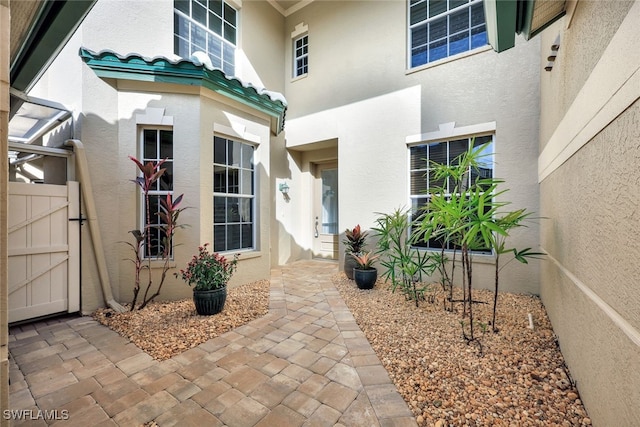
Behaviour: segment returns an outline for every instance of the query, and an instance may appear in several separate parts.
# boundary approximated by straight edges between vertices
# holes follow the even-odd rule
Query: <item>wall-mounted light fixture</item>
[[[558,35],[555,40],[551,47],[551,51],[548,57],[547,58],[548,62],[546,66],[545,67],[545,71],[551,71],[555,62],[560,45],[560,35]]]
[[[279,184],[279,191],[285,196],[287,196],[289,192],[289,187],[286,182],[284,182]]]

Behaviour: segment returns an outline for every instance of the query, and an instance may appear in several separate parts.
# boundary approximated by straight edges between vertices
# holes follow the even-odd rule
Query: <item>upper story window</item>
[[[470,168],[465,178],[465,182],[457,183],[450,179],[447,183],[443,180],[435,180],[431,168],[434,163],[450,166],[455,165],[458,157],[472,148],[479,147],[485,144],[491,143],[484,148],[483,153],[493,153],[493,139],[490,135],[446,141],[433,142],[410,147],[410,193],[412,212],[414,216],[418,215],[421,209],[427,208],[429,201],[429,192],[435,188],[444,189],[447,198],[459,187],[469,188],[479,178],[493,178],[493,156],[487,156],[478,168]],[[432,239],[427,242],[421,241],[417,242],[416,247],[438,250],[442,249],[453,250],[453,243]],[[483,253],[491,250],[487,249],[475,251]]]
[[[255,248],[255,184],[254,149],[252,145],[214,136],[214,151],[213,180],[214,192],[213,196],[214,218],[214,251],[219,252],[238,250],[249,250]]]
[[[410,68],[416,67],[461,53],[467,51],[484,46],[488,43],[483,4],[483,0],[409,0],[409,64]]]
[[[214,67],[222,69],[226,75],[233,76],[235,73],[235,53],[237,38],[237,31],[238,11],[226,3],[219,0],[174,0],[174,53],[184,58],[189,58],[195,51],[203,51],[209,56]]]
[[[154,184],[148,195],[149,211],[149,218],[146,217],[147,207],[144,195],[141,191],[141,199],[142,212],[140,221],[141,229],[150,233],[150,245],[145,245],[144,258],[160,258],[163,250],[162,245],[164,235],[161,228],[162,222],[161,218],[158,214],[161,210],[160,200],[168,194],[173,194],[173,131],[169,129],[143,129],[141,141],[142,163],[152,162],[157,163],[165,159],[162,167],[165,171]]]
[[[305,35],[294,40],[294,77],[298,77],[304,75],[308,73],[308,35]]]

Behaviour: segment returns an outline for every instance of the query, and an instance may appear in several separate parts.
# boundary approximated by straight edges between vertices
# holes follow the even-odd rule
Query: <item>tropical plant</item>
[[[429,200],[420,217],[416,229],[419,236],[426,241],[433,239],[440,240],[455,248],[451,262],[451,275],[446,272],[444,250],[441,253],[439,270],[443,273],[443,282],[448,281],[452,293],[454,267],[458,248],[460,252],[463,275],[463,317],[469,315],[469,336],[463,331],[463,335],[468,342],[474,341],[473,292],[472,251],[491,250],[496,254],[496,271],[493,326],[495,331],[495,318],[500,268],[499,255],[510,251],[514,252],[514,258],[522,262],[540,255],[529,248],[519,251],[515,249],[505,249],[505,240],[509,235],[508,231],[513,228],[522,225],[522,221],[529,216],[525,209],[505,213],[500,210],[510,203],[497,201],[507,190],[497,190],[502,181],[495,178],[481,178],[480,169],[485,162],[481,158],[490,155],[485,153],[489,143],[475,148],[472,143],[468,151],[459,156],[449,165],[444,165],[434,162],[430,163],[430,173],[434,181],[446,183],[442,186],[429,188]],[[453,188],[447,193],[445,186],[448,181]],[[454,303],[451,292],[450,301]],[[470,179],[475,175],[475,180]]]
[[[493,332],[497,332],[496,320],[496,315],[498,299],[499,283],[499,274],[502,269],[508,265],[511,261],[516,260],[524,264],[528,264],[528,259],[541,259],[545,254],[541,252],[536,252],[529,248],[519,250],[515,248],[505,248],[506,240],[506,236],[499,234],[495,234],[493,245],[496,255],[493,308],[492,313],[492,328]],[[517,211],[508,212],[495,221],[503,230],[508,231],[514,228],[524,226],[523,222],[530,217],[531,213],[527,213],[525,209],[515,210]],[[509,261],[500,267],[500,256],[507,253],[513,253],[513,257]]]
[[[415,301],[416,305],[429,287],[416,285],[423,282],[423,277],[430,276],[438,265],[431,253],[419,250],[413,247],[414,240],[407,235],[410,225],[409,214],[407,210],[397,208],[390,214],[381,214],[376,220],[377,227],[372,228],[378,239],[376,252],[383,256],[381,263],[385,270],[381,276],[391,281],[393,292],[400,286],[407,299]]]
[[[178,224],[179,215],[185,208],[180,206],[182,202],[183,194],[174,199],[171,193],[160,199],[160,210],[157,214],[160,219],[159,224],[151,225],[150,198],[149,194],[154,184],[164,173],[165,169],[160,167],[167,159],[156,162],[148,162],[144,164],[134,157],[128,156],[135,163],[142,174],[132,181],[140,187],[145,199],[145,212],[146,224],[143,230],[130,230],[135,239],[135,244],[128,243],[135,253],[131,260],[135,267],[135,275],[133,295],[130,311],[135,310],[140,290],[141,280],[141,273],[145,268],[148,273],[148,281],[141,304],[136,309],[141,309],[158,296],[165,281],[167,273],[170,268],[170,262],[174,236],[177,230],[186,226]],[[163,260],[162,272],[157,289],[149,296],[153,283],[151,264],[152,230],[159,230],[160,238],[157,258]],[[147,254],[145,266],[145,251]]]
[[[174,273],[175,276],[180,278],[186,282],[189,286],[194,285],[194,291],[202,291],[213,290],[223,288],[227,285],[230,279],[237,268],[239,254],[235,254],[231,260],[217,253],[212,253],[207,250],[208,242],[198,248],[198,254],[193,256],[185,269],[181,269],[178,273]]]
[[[358,253],[362,251],[364,247],[366,242],[367,232],[361,230],[361,227],[358,223],[352,230],[346,228],[345,234],[345,238],[343,242],[345,246],[345,252],[350,253]]]
[[[374,268],[373,265],[374,261],[378,258],[378,255],[374,255],[371,251],[365,251],[358,253],[353,253],[349,254],[357,261],[358,266],[355,268],[363,270],[369,270]]]

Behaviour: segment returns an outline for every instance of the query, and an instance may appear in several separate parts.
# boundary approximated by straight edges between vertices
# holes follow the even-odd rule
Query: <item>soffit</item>
[[[11,20],[10,49],[10,83],[11,87],[25,93],[31,89],[75,31],[97,0],[38,0],[34,1],[10,1]]]
[[[20,49],[27,37],[29,30],[39,13],[40,9],[45,2],[42,0],[36,0],[32,1],[12,1],[10,4],[11,17],[10,40],[10,63],[13,63]]]
[[[284,16],[288,16],[297,11],[301,9],[314,1],[315,0],[268,0],[269,3]]]
[[[510,0],[484,0],[484,8],[489,42],[496,52],[500,52],[512,48],[515,44],[515,33],[522,34],[527,40],[533,37],[548,26],[566,14],[567,2],[564,0],[522,0],[517,2]]]

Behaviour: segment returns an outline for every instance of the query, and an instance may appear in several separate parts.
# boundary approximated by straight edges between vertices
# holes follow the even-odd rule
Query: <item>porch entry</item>
[[[63,312],[78,312],[80,307],[79,264],[79,223],[73,220],[79,219],[79,183],[70,181],[65,185],[39,184],[15,182],[10,182],[8,206],[9,297],[8,302],[9,308],[8,315],[10,323]]]
[[[314,258],[320,258],[338,260],[338,241],[339,237],[338,220],[338,165],[337,161],[315,164],[314,182],[313,207],[313,230],[314,234],[313,245],[313,254]]]

